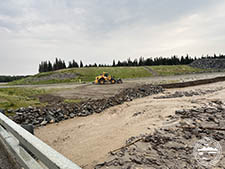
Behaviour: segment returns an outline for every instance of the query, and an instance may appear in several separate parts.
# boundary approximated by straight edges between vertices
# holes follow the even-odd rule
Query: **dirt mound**
[[[47,76],[36,77],[32,80],[37,81],[52,80],[59,80],[72,79],[77,77],[78,75],[79,77],[79,74],[73,73],[53,73],[55,74],[51,74]]]
[[[191,63],[190,66],[203,69],[225,69],[225,59],[199,59],[201,60],[197,60]]]
[[[42,103],[56,104],[61,102],[65,99],[63,98],[58,96],[54,96],[50,94],[46,94],[38,96],[39,101]]]
[[[209,137],[219,142],[222,148],[225,146],[225,135],[224,130],[220,130],[224,127],[224,123],[225,103],[220,102],[222,101],[215,100],[199,108],[195,108],[184,110],[180,110],[176,111],[176,115],[170,117],[171,120],[181,119],[179,123],[175,125],[165,127],[155,131],[153,134],[144,134],[140,136],[131,138],[127,140],[126,145],[122,148],[118,150],[111,153],[112,154],[108,161],[98,165],[94,168],[101,169],[105,168],[110,169],[129,169],[140,168],[144,169],[179,168],[187,168],[196,169],[201,167],[194,157],[193,153],[193,149],[197,141],[205,137]],[[216,164],[216,168],[224,168],[225,163],[225,159],[222,154],[220,161]]]
[[[127,101],[131,101],[134,99],[143,97],[159,93],[163,91],[163,88],[159,86],[147,85],[141,85],[141,86],[133,88],[128,88],[123,90],[119,93],[112,97],[101,99],[94,100],[92,99],[76,104],[60,103],[54,102],[54,104],[41,108],[31,107],[25,108],[21,108],[15,111],[16,115],[12,117],[11,118],[16,122],[20,124],[31,124],[35,126],[45,125],[49,123],[52,123],[57,122],[71,118],[73,118],[76,116],[86,116],[90,115],[94,113],[99,113],[108,108],[112,106],[118,105],[123,103]]]
[[[44,81],[59,80],[63,80],[72,79],[76,78],[80,76],[80,74],[74,73],[66,73],[56,72],[58,73],[49,74],[38,76],[39,75],[30,77],[24,79],[25,82],[39,82]]]

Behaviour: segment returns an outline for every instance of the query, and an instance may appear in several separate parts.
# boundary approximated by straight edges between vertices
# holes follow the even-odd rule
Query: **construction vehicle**
[[[104,72],[103,73],[103,74],[98,75],[100,76],[96,76],[95,84],[105,84],[106,82],[110,82],[111,84],[122,83],[122,79],[116,79],[112,76],[108,74],[110,73]]]

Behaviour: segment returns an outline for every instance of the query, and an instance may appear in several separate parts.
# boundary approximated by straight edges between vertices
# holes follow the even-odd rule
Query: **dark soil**
[[[50,94],[46,94],[38,96],[39,101],[42,103],[55,104],[60,103],[64,101],[64,98],[59,96],[55,96]]]

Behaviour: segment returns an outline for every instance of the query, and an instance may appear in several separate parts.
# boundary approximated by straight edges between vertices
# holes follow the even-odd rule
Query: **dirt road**
[[[136,85],[148,83],[156,84],[165,83],[183,82],[188,81],[211,78],[222,76],[224,76],[225,74],[224,72],[216,72],[212,73],[208,73],[188,74],[184,75],[168,76],[159,76],[146,78],[130,79],[123,79],[124,83],[123,84],[113,85],[94,85],[90,83],[84,84],[62,84],[40,85],[30,85],[25,87],[33,87],[41,89],[56,89],[53,94],[54,96],[58,96],[67,99],[83,99],[92,98],[96,99],[113,96],[118,93],[123,89],[136,86]]]
[[[8,86],[0,85],[0,88],[19,87],[34,88],[41,89],[45,89],[49,90],[53,89],[52,95],[61,97],[67,99],[78,99],[97,98],[95,99],[112,96],[119,92],[122,89],[136,86],[136,85],[148,83],[156,84],[167,83],[181,82],[197,80],[202,79],[212,78],[220,76],[224,76],[225,74],[224,72],[214,72],[212,73],[204,73],[188,74],[184,75],[168,76],[158,76],[145,78],[129,79],[123,79],[124,83],[123,84],[113,85],[93,85],[92,83],[80,84],[76,83],[62,84],[58,84],[36,85],[22,85]]]
[[[153,84],[168,83],[181,82],[197,80],[202,79],[212,78],[220,76],[224,76],[225,74],[224,72],[218,72],[214,73],[205,73],[191,74],[172,76],[159,76],[146,78],[130,79],[123,79],[124,83],[123,84],[113,85],[92,85],[91,83],[87,84],[74,84],[76,85],[68,84],[63,85],[43,86],[38,88],[45,88],[45,89],[53,88],[62,89],[53,93],[54,96],[59,96],[63,98],[70,99],[84,99],[91,98],[98,99],[100,98],[113,96],[118,93],[123,89],[136,86],[140,84],[152,83]]]
[[[35,130],[35,134],[42,140],[67,157],[79,165],[86,169],[90,169],[98,163],[103,162],[107,157],[109,152],[122,146],[128,138],[139,135],[141,133],[147,133],[152,132],[154,128],[158,128],[168,124],[166,116],[173,115],[177,109],[196,107],[210,100],[215,99],[225,100],[225,82],[212,83],[213,84],[190,87],[179,89],[168,89],[162,94],[147,97],[128,102],[118,106],[112,107],[99,114],[96,114],[81,118],[76,118],[65,121],[58,124],[52,124]],[[186,91],[184,92],[202,91],[200,95],[196,95],[191,97],[182,97],[172,98],[156,99],[153,97],[172,94],[178,91]]]

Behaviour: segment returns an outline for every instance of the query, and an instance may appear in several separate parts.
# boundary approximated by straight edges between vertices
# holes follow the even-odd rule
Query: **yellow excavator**
[[[98,77],[97,75],[94,83],[97,84],[101,84],[102,85],[108,82],[111,82],[109,83],[114,84],[119,83],[117,84],[123,83],[122,80],[123,79],[116,79],[112,76],[108,74],[110,73],[105,72],[104,71],[102,75],[101,73]]]

